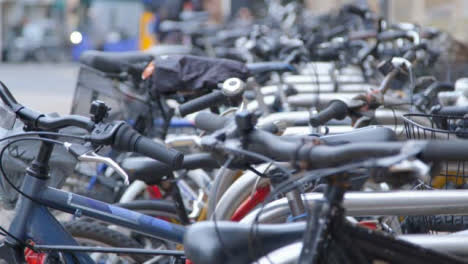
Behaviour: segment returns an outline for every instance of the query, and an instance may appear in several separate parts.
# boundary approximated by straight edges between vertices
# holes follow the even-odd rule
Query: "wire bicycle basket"
[[[450,116],[427,114],[407,114],[403,116],[406,135],[408,139],[423,140],[443,140],[468,139],[468,118],[461,116]],[[430,185],[431,188],[460,188],[467,183],[468,176],[468,172],[465,171],[465,166],[468,171],[468,163],[463,161],[457,161],[453,162],[446,162],[442,163],[439,175],[432,178]]]
[[[162,115],[161,111],[150,99],[147,93],[140,87],[135,87],[134,83],[129,81],[123,80],[116,76],[112,76],[85,65],[81,65],[72,103],[71,114],[88,115],[90,107],[92,101],[97,100],[104,101],[111,109],[108,120],[124,120],[131,124],[136,129],[148,136],[159,137],[163,134],[164,124],[159,119]]]

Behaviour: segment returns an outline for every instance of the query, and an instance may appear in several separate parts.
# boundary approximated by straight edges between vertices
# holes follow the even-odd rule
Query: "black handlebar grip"
[[[115,135],[113,147],[118,150],[130,152],[135,152],[162,162],[166,164],[173,169],[180,169],[183,163],[184,155],[180,152],[176,150],[167,148],[165,145],[155,142],[152,140],[141,135],[132,128],[127,124],[122,124],[118,129]]]
[[[201,112],[196,115],[195,120],[195,127],[198,127],[197,128],[208,132],[212,132],[220,129],[224,127],[230,120],[230,119],[221,116],[208,112]]]
[[[445,116],[453,116],[462,117],[468,114],[468,107],[466,106],[444,106],[439,109],[435,109],[431,112],[434,114]]]
[[[468,140],[435,140],[433,141],[428,141],[426,146],[423,150],[420,158],[424,161],[432,161],[436,162],[445,161],[468,161]]]
[[[310,124],[315,127],[325,124],[327,122],[332,119],[342,120],[343,119],[347,116],[348,110],[348,109],[347,105],[343,102],[339,100],[335,100],[331,102],[330,103],[330,104],[316,115],[311,117],[310,120]]]
[[[205,109],[210,107],[219,105],[227,102],[227,97],[225,94],[218,90],[217,90],[210,93],[194,99],[187,102],[179,106],[179,112],[181,116],[185,116],[192,113]]]

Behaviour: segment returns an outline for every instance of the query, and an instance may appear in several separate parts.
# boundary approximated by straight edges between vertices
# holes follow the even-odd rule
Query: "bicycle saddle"
[[[140,52],[111,52],[91,51],[87,51],[82,54],[80,58],[80,62],[86,65],[103,72],[108,73],[118,74],[122,72],[126,71],[134,64],[144,63],[148,63],[153,60],[153,55],[147,54]]]
[[[297,71],[295,67],[290,64],[283,62],[259,62],[257,63],[252,63],[246,64],[247,68],[250,72],[252,74],[259,74],[271,72],[295,72]]]
[[[232,264],[249,263],[276,249],[284,246],[301,239],[305,228],[305,223],[277,224],[263,224],[255,226],[230,222],[217,222],[217,229],[214,222],[200,222],[189,227],[184,237],[185,256],[196,264],[205,263],[213,263],[213,259],[218,263]]]

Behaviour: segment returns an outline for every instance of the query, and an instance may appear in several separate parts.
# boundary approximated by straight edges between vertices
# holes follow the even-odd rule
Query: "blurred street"
[[[70,110],[78,71],[78,64],[0,64],[0,80],[7,85],[17,100],[24,105],[45,113],[56,112],[63,114],[68,114]]]

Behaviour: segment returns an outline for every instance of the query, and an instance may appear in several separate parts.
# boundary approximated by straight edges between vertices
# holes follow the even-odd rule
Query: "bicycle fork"
[[[337,175],[328,179],[328,186],[324,194],[323,199],[319,200],[313,214],[308,214],[308,218],[304,238],[304,243],[298,264],[302,264],[319,263],[320,259],[326,256],[326,252],[329,246],[328,240],[328,236],[336,226],[340,226],[339,222],[344,216],[344,210],[341,205],[344,198],[344,194],[347,186],[343,175]]]

